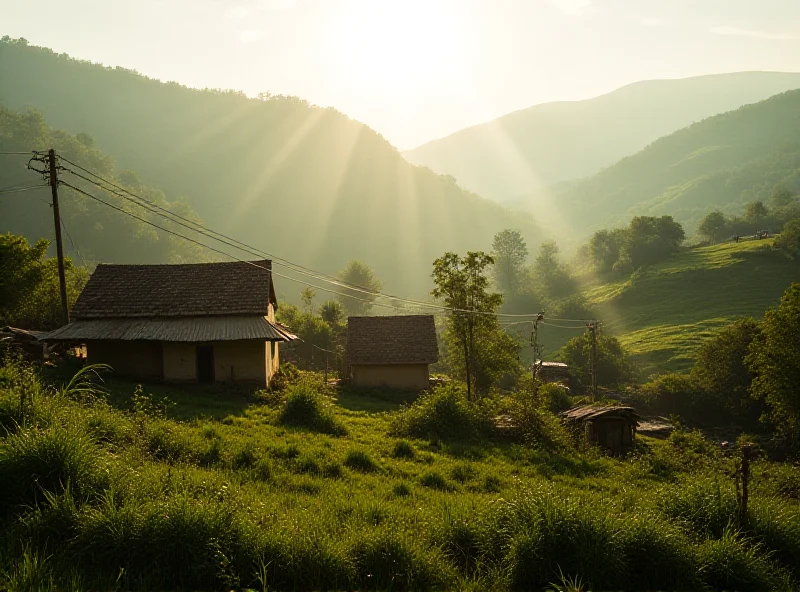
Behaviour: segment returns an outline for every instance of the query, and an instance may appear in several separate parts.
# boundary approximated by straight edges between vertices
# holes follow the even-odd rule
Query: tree
[[[342,305],[336,300],[328,300],[321,305],[319,310],[321,318],[332,327],[336,327],[341,324],[344,316],[344,311]]]
[[[594,265],[601,271],[612,271],[614,264],[618,261],[625,239],[626,233],[626,229],[616,229],[612,230],[601,230],[596,232],[589,241],[589,254]]]
[[[489,292],[489,281],[485,273],[486,268],[495,262],[490,255],[480,252],[467,252],[465,257],[459,257],[456,253],[448,252],[434,261],[432,275],[435,285],[432,295],[443,302],[451,310],[448,317],[447,337],[454,347],[450,349],[456,368],[466,380],[469,400],[474,400],[475,390],[473,386],[477,374],[481,372],[479,366],[482,362],[477,354],[480,339],[499,330],[497,317],[493,314],[502,303],[502,294]]]
[[[774,246],[792,256],[796,256],[800,255],[800,218],[796,218],[786,223],[778,236],[774,242]]]
[[[315,291],[310,288],[311,287],[306,287],[301,293],[301,297],[306,314],[314,314],[314,308],[313,301],[316,295]]]
[[[33,329],[50,329],[58,327],[61,323],[61,306],[57,262],[55,258],[45,258],[50,243],[43,238],[30,247],[25,237],[10,234],[0,235],[0,324],[6,324]],[[69,258],[65,258],[65,268],[67,284],[68,307],[71,308],[89,276],[85,269],[75,268]]]
[[[705,341],[698,350],[692,374],[701,388],[713,396],[734,419],[752,425],[757,423],[761,411],[749,394],[752,379],[752,375],[744,361],[751,344],[761,332],[760,324],[752,318],[743,318],[719,331],[715,336]]]
[[[574,283],[567,270],[559,261],[559,247],[554,241],[546,241],[541,244],[533,267],[534,279],[540,283],[543,293],[548,296],[555,297],[566,296],[575,290]]]
[[[515,230],[503,230],[495,235],[492,247],[494,260],[494,274],[497,285],[500,290],[512,297],[516,295],[522,282],[524,272],[523,267],[528,255],[527,246],[520,232]]]
[[[597,338],[597,381],[599,386],[617,386],[630,377],[631,371],[627,356],[620,343],[615,337],[600,335]],[[570,372],[581,388],[588,388],[591,384],[591,337],[587,332],[568,341],[559,352],[559,358],[569,366]]]
[[[352,289],[343,286],[339,290],[344,295],[336,296],[349,316],[361,316],[368,313],[379,294],[382,284],[374,275],[373,271],[366,263],[353,259],[339,275],[339,279],[346,284],[359,289]]]
[[[729,233],[728,223],[723,214],[718,211],[714,211],[705,216],[698,225],[697,233],[714,242],[720,241],[726,238]]]
[[[626,258],[634,269],[646,265],[654,264],[667,258],[678,250],[681,244],[685,239],[685,234],[681,225],[670,216],[654,217],[638,216],[633,218],[627,230],[625,244],[621,255]]]
[[[746,204],[744,215],[745,220],[751,223],[758,223],[766,219],[769,214],[768,210],[762,201],[753,201]]]
[[[750,389],[751,395],[760,400],[765,401],[769,409],[769,417],[776,430],[794,446],[800,445],[800,388],[800,347],[800,284],[794,283],[785,292],[778,307],[767,311],[759,333],[750,345],[745,361],[747,368],[754,376]]]

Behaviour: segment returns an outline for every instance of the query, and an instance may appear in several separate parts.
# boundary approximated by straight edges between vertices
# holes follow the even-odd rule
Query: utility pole
[[[64,261],[61,228],[61,223],[58,198],[58,179],[55,150],[51,148],[48,152],[49,184],[50,184],[52,196],[52,203],[54,218],[58,268],[63,322],[67,325],[69,318]]]
[[[538,377],[537,364],[537,358],[540,358],[540,349],[538,343],[538,323],[544,319],[544,312],[537,313],[537,316],[533,323],[533,328],[531,338],[531,344],[533,348],[533,375],[532,377],[535,385]]]
[[[591,344],[591,379],[592,401],[596,401],[597,397],[597,326],[598,324],[596,320],[586,325],[590,332]]]

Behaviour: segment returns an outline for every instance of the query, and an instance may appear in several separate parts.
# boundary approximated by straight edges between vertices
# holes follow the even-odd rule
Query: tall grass
[[[468,401],[464,389],[455,385],[437,386],[433,391],[427,393],[410,406],[405,408],[395,418],[392,427],[394,434],[419,438],[431,438],[447,440],[469,440],[491,431],[492,424],[488,414],[479,406]]]
[[[287,396],[278,420],[281,425],[298,428],[304,428],[312,431],[339,436],[346,435],[347,431],[343,425],[337,421],[323,397],[313,386],[306,382],[297,384],[289,389]]]

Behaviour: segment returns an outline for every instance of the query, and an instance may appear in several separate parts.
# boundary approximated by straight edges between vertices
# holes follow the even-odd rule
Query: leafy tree
[[[748,222],[755,223],[761,222],[767,218],[769,214],[769,211],[762,201],[752,201],[745,206],[744,217]]]
[[[336,300],[328,300],[321,305],[319,310],[321,318],[332,327],[337,327],[342,323],[344,316],[344,310],[340,302]]]
[[[726,238],[729,232],[728,223],[723,214],[718,211],[714,211],[704,217],[699,224],[697,230],[699,234],[714,242],[720,241]]]
[[[695,364],[691,373],[701,388],[711,394],[734,419],[752,425],[757,423],[761,411],[749,394],[752,379],[752,375],[744,361],[752,342],[757,338],[761,331],[760,324],[752,318],[743,318],[721,330],[713,337],[705,341],[697,351]]]
[[[597,381],[599,386],[617,386],[629,378],[631,374],[631,368],[625,352],[617,338],[611,336],[597,335]],[[587,332],[568,341],[559,352],[559,358],[569,366],[570,373],[576,380],[580,387],[587,388],[591,385],[591,337]]]
[[[362,261],[352,260],[339,275],[339,279],[345,284],[361,289],[356,290],[345,287],[339,289],[344,295],[336,296],[349,316],[359,316],[367,314],[372,307],[372,304],[378,296],[382,283],[377,279],[369,266]]]
[[[309,287],[306,287],[301,293],[301,297],[304,308],[307,314],[314,314],[314,308],[313,301],[316,295],[315,291]]]
[[[56,258],[46,258],[49,241],[42,239],[30,246],[24,237],[17,236],[10,234],[0,235],[0,323],[32,329],[51,329],[60,326],[62,319],[59,283]],[[87,280],[88,274],[85,269],[74,267],[70,259],[65,257],[65,268],[67,284],[68,307],[71,308]]]
[[[761,331],[752,342],[745,360],[745,364],[754,377],[750,389],[751,394],[758,399],[765,401],[769,409],[769,417],[779,433],[795,446],[800,444],[800,381],[800,314],[800,284],[794,282],[784,294],[778,307],[766,311]]]
[[[777,248],[784,251],[792,256],[796,256],[800,255],[800,218],[795,218],[785,224],[781,232],[775,240],[773,245]]]
[[[434,261],[432,275],[435,285],[432,295],[443,302],[451,310],[448,317],[447,338],[452,345],[448,350],[454,362],[453,366],[466,381],[469,400],[474,400],[477,385],[476,378],[487,371],[485,365],[488,358],[479,355],[478,348],[499,330],[497,318],[493,313],[499,308],[502,302],[502,294],[489,292],[489,282],[485,272],[487,267],[494,263],[494,259],[485,252],[469,252],[463,258],[450,251]]]
[[[656,263],[667,258],[678,250],[686,235],[681,225],[670,216],[655,217],[639,216],[633,218],[627,230],[625,243],[622,255],[629,260],[631,265],[634,269],[644,265],[648,265]]]
[[[495,280],[499,289],[510,296],[514,297],[523,281],[524,265],[528,255],[527,245],[520,232],[516,230],[503,230],[495,235],[492,247],[494,260],[494,272]]]
[[[575,291],[575,285],[565,266],[560,263],[558,245],[553,241],[545,241],[540,246],[533,268],[534,279],[540,284],[544,295],[552,297],[563,297]]]
[[[592,237],[589,243],[589,254],[594,265],[601,271],[611,271],[614,265],[618,260],[625,241],[626,229],[614,229],[612,230],[601,230],[596,232]]]

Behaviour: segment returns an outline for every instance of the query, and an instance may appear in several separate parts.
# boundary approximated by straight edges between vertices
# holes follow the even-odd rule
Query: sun
[[[337,38],[331,43],[336,57],[334,63],[341,76],[355,87],[378,89],[387,95],[398,96],[414,96],[438,86],[456,84],[463,76],[463,65],[466,47],[466,34],[462,12],[455,3],[412,0],[397,2],[390,0],[353,2],[340,16],[334,28]]]

